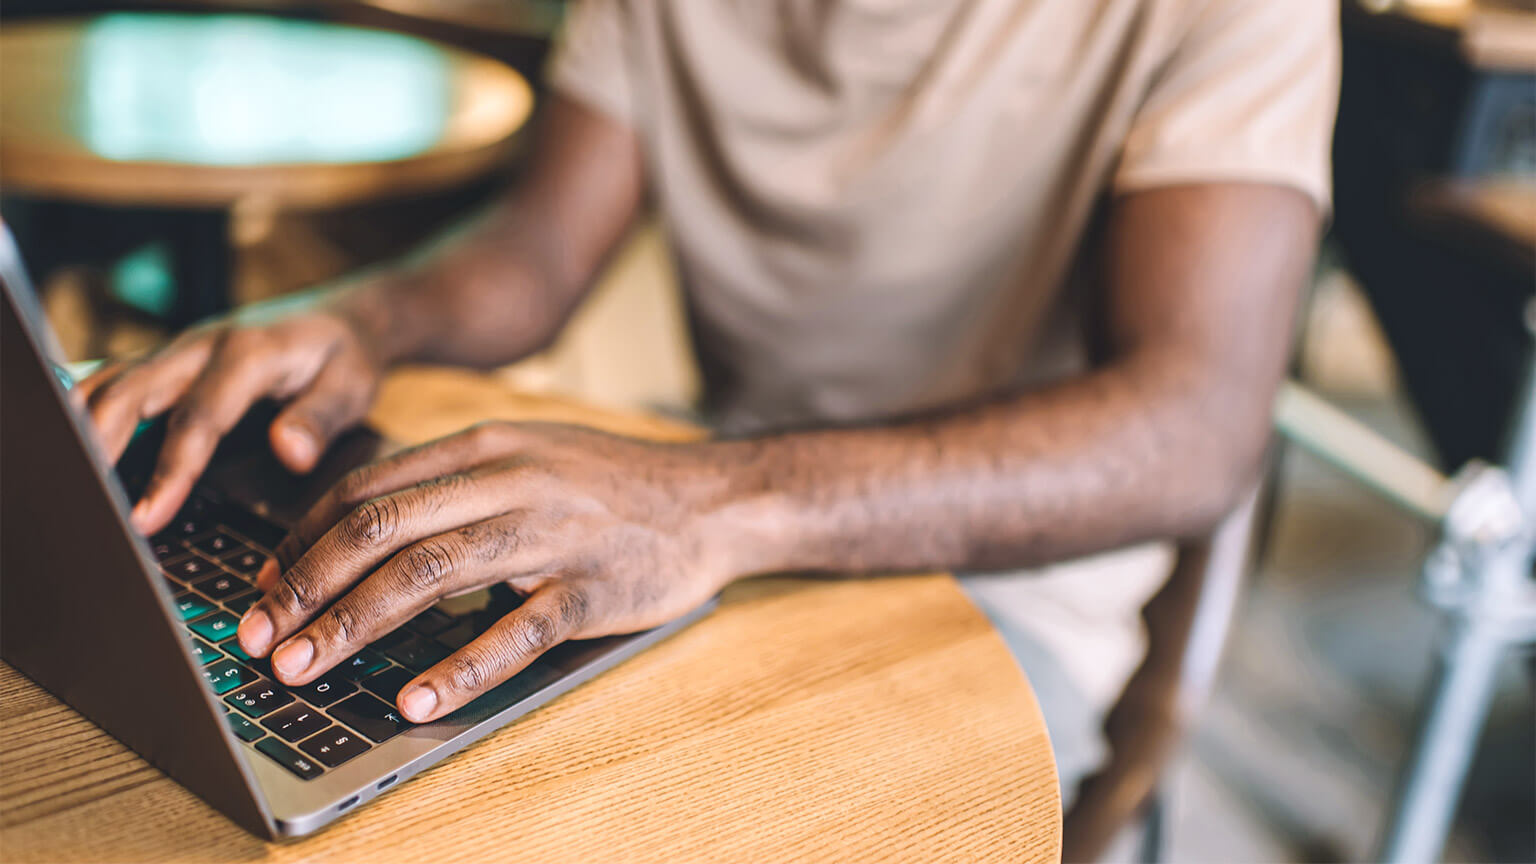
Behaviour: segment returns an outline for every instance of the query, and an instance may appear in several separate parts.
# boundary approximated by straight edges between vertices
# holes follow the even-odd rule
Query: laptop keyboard
[[[409,728],[392,702],[405,684],[489,627],[519,602],[511,592],[493,592],[494,603],[487,608],[455,617],[432,607],[307,685],[289,688],[274,681],[267,660],[249,658],[234,638],[240,617],[260,596],[254,584],[255,575],[283,534],[280,528],[199,492],[167,529],[150,541],[206,683],[227,707],[226,720],[239,739],[304,780],[314,779]]]

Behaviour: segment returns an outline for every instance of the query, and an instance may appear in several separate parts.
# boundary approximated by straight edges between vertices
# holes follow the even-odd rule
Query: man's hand
[[[654,444],[561,425],[492,423],[414,448],[355,471],[326,495],[292,532],[257,579],[266,594],[242,619],[237,637],[251,656],[271,656],[274,673],[284,683],[302,686],[442,598],[504,581],[526,597],[525,602],[472,642],[407,685],[397,700],[406,717],[420,723],[445,715],[524,668],[541,653],[564,640],[638,631],[679,617],[716,593],[732,574],[719,545],[728,540],[705,526],[725,484],[712,445]]]
[[[149,534],[171,520],[222,438],[255,402],[265,397],[293,400],[270,428],[273,450],[295,472],[309,471],[333,437],[362,419],[372,400],[384,365],[414,359],[490,368],[513,362],[547,346],[584,295],[602,261],[625,233],[639,209],[645,178],[638,140],[633,130],[556,93],[548,102],[527,176],[498,203],[456,232],[407,259],[345,284],[245,309],[194,328],[145,360],[108,365],[76,388],[80,403],[88,408],[110,460],[120,459],[140,421],[171,411],[165,447],[148,491],[132,512],[135,528]]]
[[[220,439],[231,430],[253,404],[263,398],[292,399],[270,427],[270,439],[275,454],[291,471],[309,472],[332,439],[364,417],[379,383],[382,363],[369,348],[357,320],[345,312],[300,300],[297,310],[282,312],[273,307],[255,307],[199,325],[146,358],[109,364],[82,382],[72,394],[89,412],[108,456],[114,464],[122,455],[140,422],[169,411],[166,439],[148,488],[131,513],[134,527],[147,535],[159,530],[174,516],[208,463]]]

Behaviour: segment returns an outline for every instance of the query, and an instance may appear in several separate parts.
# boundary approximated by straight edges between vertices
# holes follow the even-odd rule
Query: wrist
[[[364,276],[327,289],[318,307],[344,321],[382,370],[416,356],[433,338],[434,317],[423,310],[422,287],[413,275],[397,271],[385,271]]]
[[[690,496],[690,535],[708,571],[722,575],[719,588],[740,577],[806,568],[797,560],[792,542],[795,511],[786,493],[774,484],[774,472],[769,466],[772,444],[766,441],[729,441],[682,445],[694,450],[699,459],[698,474],[700,480]]]

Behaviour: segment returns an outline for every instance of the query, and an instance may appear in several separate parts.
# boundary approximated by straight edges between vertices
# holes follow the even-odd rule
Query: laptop
[[[566,643],[454,714],[421,726],[408,723],[393,703],[403,684],[483,631],[520,601],[504,586],[441,602],[305,687],[276,684],[266,663],[244,655],[233,636],[240,616],[257,598],[254,575],[289,525],[336,477],[383,452],[389,445],[369,430],[356,430],[332,447],[312,477],[291,476],[269,452],[263,430],[276,406],[257,408],[223,443],[192,497],[168,528],[148,539],[129,528],[129,505],[152,469],[160,433],[154,425],[141,429],[117,467],[105,463],[82,417],[65,398],[69,382],[9,231],[0,229],[0,629],[0,656],[247,830],[272,839],[308,834],[387,793],[437,762],[676,632],[708,612],[713,602],[668,625],[637,634]]]

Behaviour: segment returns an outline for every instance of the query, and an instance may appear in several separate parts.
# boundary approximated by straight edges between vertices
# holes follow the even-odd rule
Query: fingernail
[[[145,523],[148,518],[150,511],[149,503],[147,498],[143,498],[138,501],[133,508],[130,514],[130,520],[135,528],[141,532],[145,532]]]
[[[256,576],[256,586],[263,592],[269,591],[279,576],[279,570],[276,559],[268,558],[259,570]]]
[[[243,649],[254,658],[263,655],[272,637],[272,624],[266,613],[255,607],[245,613],[237,629],[237,637]]]
[[[298,637],[282,645],[272,656],[272,663],[276,670],[288,676],[297,676],[307,669],[314,655],[314,647],[308,638]]]
[[[312,464],[316,460],[319,448],[316,436],[308,430],[294,424],[284,424],[281,428],[283,438],[290,457],[296,462],[306,465]]]
[[[406,717],[414,722],[424,722],[431,714],[437,704],[437,698],[435,692],[429,687],[418,685],[408,690],[400,699],[400,706]]]

